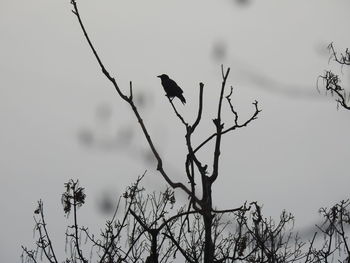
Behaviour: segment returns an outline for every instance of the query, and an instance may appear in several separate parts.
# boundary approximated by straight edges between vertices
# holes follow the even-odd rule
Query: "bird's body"
[[[166,97],[167,96],[171,99],[175,98],[173,97],[178,97],[184,105],[186,102],[186,101],[183,95],[182,96],[183,91],[177,84],[174,80],[170,79],[168,75],[164,74],[157,76],[158,77],[161,79],[161,83],[166,93]]]

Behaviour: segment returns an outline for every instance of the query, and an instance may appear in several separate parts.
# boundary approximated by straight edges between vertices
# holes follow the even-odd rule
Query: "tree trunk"
[[[204,257],[204,263],[213,263],[214,259],[214,255],[215,249],[212,238],[212,225],[213,221],[212,208],[211,182],[207,176],[204,176],[203,179],[204,179],[202,183],[203,183],[203,208],[202,215],[204,223],[205,231],[205,236]]]
[[[203,215],[205,230],[205,238],[204,257],[204,263],[213,263],[214,259],[214,254],[215,250],[212,238],[212,224],[213,218],[210,212],[207,214]]]

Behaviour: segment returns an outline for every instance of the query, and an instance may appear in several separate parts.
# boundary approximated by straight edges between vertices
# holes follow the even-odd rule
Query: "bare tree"
[[[84,188],[80,187],[78,181],[69,181],[65,186],[65,191],[62,196],[62,204],[67,217],[72,214],[73,223],[68,226],[66,233],[66,243],[69,247],[69,252],[65,262],[88,262],[95,261],[100,263],[125,262],[167,263],[181,255],[181,260],[192,263],[239,262],[329,262],[329,257],[343,247],[347,260],[349,253],[347,239],[344,228],[344,223],[348,223],[348,202],[341,203],[331,211],[322,209],[322,214],[327,220],[319,229],[327,238],[321,249],[316,249],[314,243],[317,234],[307,244],[301,241],[298,235],[292,232],[294,217],[290,214],[283,211],[278,221],[263,216],[262,208],[257,202],[245,203],[239,207],[222,210],[215,209],[212,193],[213,187],[220,175],[220,159],[222,140],[233,131],[247,126],[255,120],[261,111],[257,101],[253,101],[253,112],[249,118],[242,121],[232,102],[233,88],[227,84],[230,70],[221,65],[221,75],[220,94],[217,100],[217,108],[213,122],[215,131],[198,144],[193,143],[193,137],[202,119],[204,88],[204,83],[199,82],[198,107],[197,115],[194,121],[187,121],[179,112],[170,97],[168,102],[185,131],[186,157],[183,171],[188,181],[187,183],[174,181],[163,164],[163,158],[159,153],[137,106],[134,101],[132,81],[130,82],[128,95],[121,89],[104,65],[89,36],[82,20],[76,0],[71,0],[72,10],[78,21],[85,38],[103,74],[110,82],[121,100],[128,104],[133,112],[151,151],[156,160],[156,169],[168,186],[163,192],[147,194],[140,184],[144,174],[124,193],[124,212],[121,218],[117,218],[117,212],[120,207],[120,201],[112,219],[106,222],[105,228],[98,237],[90,233],[89,229],[79,224],[77,209],[85,203]],[[39,253],[41,258],[52,263],[58,262],[47,228],[44,216],[43,203],[39,200],[35,215],[35,231],[39,233],[34,251],[23,247],[23,258],[28,262],[37,262]],[[188,196],[188,203],[184,206],[176,205],[174,190],[180,190]],[[200,152],[208,150],[207,146],[211,141],[214,145],[211,163],[206,162],[200,158]],[[227,103],[232,118],[230,122],[225,122],[222,116],[224,103]],[[91,246],[90,257],[86,254],[87,247],[82,243],[83,236]],[[336,245],[331,246],[331,241],[336,237],[340,237]]]
[[[213,210],[212,190],[212,186],[217,179],[219,174],[220,149],[221,149],[222,136],[239,128],[245,127],[251,122],[256,119],[259,112],[257,101],[253,102],[254,108],[254,112],[249,119],[240,123],[238,114],[231,103],[232,89],[226,98],[231,110],[233,117],[233,123],[224,129],[224,123],[222,119],[222,107],[226,85],[230,70],[221,67],[222,80],[216,118],[213,121],[216,131],[215,133],[211,134],[201,143],[195,147],[192,142],[192,137],[202,118],[204,83],[199,83],[199,104],[197,117],[193,124],[189,124],[177,110],[171,99],[168,99],[176,115],[186,130],[186,136],[187,154],[185,166],[185,172],[191,185],[187,186],[181,182],[174,182],[163,166],[163,162],[162,158],[159,154],[138,109],[133,100],[133,87],[131,81],[128,96],[121,90],[116,81],[105,67],[92,42],[88,35],[80,15],[76,1],[72,0],[73,12],[76,16],[86,39],[103,73],[113,86],[120,98],[129,104],[137,119],[152,152],[157,161],[157,169],[161,175],[173,190],[179,188],[188,195],[193,209],[201,214],[204,223],[205,235],[204,262],[213,262],[215,251],[212,236],[213,215],[216,211]],[[198,153],[206,144],[213,140],[215,144],[211,172],[208,169],[208,165],[199,159]],[[196,188],[198,179],[200,181],[202,196],[198,197]],[[238,210],[243,208],[232,209]]]

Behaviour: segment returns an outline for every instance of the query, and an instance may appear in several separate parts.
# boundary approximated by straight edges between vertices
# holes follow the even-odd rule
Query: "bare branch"
[[[340,84],[339,76],[335,74],[331,71],[325,71],[324,75],[320,75],[317,79],[316,89],[320,92],[318,82],[321,77],[325,86],[326,92],[330,92],[332,96],[336,96],[337,108],[340,104],[344,109],[350,110],[350,106],[349,102],[350,98],[350,93],[345,90]],[[335,61],[343,67],[344,66],[350,66],[350,52],[348,48],[345,50],[345,54],[341,54],[340,57],[338,56],[332,42],[328,47],[331,54],[329,60],[333,59]]]
[[[172,107],[176,115],[180,120],[185,127],[188,127],[188,123],[186,122],[182,116],[177,110],[173,103],[173,100],[169,97],[167,96]]]
[[[132,81],[129,82],[129,87],[130,91],[129,100],[132,101],[133,99],[133,94]]]
[[[42,224],[45,234],[45,236],[48,242],[48,245],[52,254],[53,262],[58,263],[58,261],[55,254],[53,247],[52,242],[49,235],[47,228],[47,225],[45,221],[43,207],[43,202],[40,200],[38,203],[38,208],[40,212],[40,215],[42,222],[41,226]]]
[[[258,108],[258,103],[257,101],[253,102],[253,103],[255,110],[255,111],[251,117],[246,121],[242,124],[238,124],[238,125],[235,124],[228,128],[223,130],[221,133],[222,135],[229,132],[234,130],[240,128],[246,127],[249,123],[256,119],[257,119],[258,114],[262,111]],[[210,141],[217,136],[217,133],[214,133],[211,135],[194,149],[194,154]]]
[[[183,250],[179,243],[176,241],[170,229],[167,224],[167,222],[164,222],[164,224],[167,228],[169,234],[164,233],[162,234],[169,238],[181,253],[185,258],[188,262],[193,263],[197,262],[195,261],[193,261],[193,259],[189,257],[185,250]]]
[[[168,184],[173,188],[180,188],[190,196],[193,198],[197,198],[192,195],[190,190],[183,184],[179,182],[173,182],[167,174],[163,168],[163,163],[161,158],[157,151],[151,138],[141,116],[136,107],[132,99],[123,94],[116,82],[114,78],[110,76],[109,72],[106,69],[92,43],[89,37],[81,19],[77,5],[76,1],[72,0],[71,3],[74,9],[73,13],[75,14],[78,19],[80,25],[86,39],[91,49],[101,68],[103,73],[107,78],[113,85],[115,89],[121,98],[129,104],[133,111],[139,123],[153,154],[157,161],[157,169],[161,174]]]
[[[238,125],[238,113],[235,111],[231,101],[231,97],[233,93],[233,87],[231,86],[230,92],[226,97],[226,98],[228,102],[232,113],[233,113],[234,117],[234,124],[237,125]]]
[[[321,75],[318,77],[322,79],[325,86],[326,91],[330,91],[331,95],[337,97],[336,101],[343,107],[348,110],[350,110],[350,104],[348,104],[349,98],[346,97],[350,95],[348,95],[345,90],[341,87],[340,82],[339,76],[330,71],[326,71],[324,75]],[[318,87],[318,82],[317,84],[317,89]]]
[[[23,258],[25,253],[26,257],[33,261],[35,263],[37,263],[36,256],[36,251],[32,250],[28,250],[26,247],[22,246],[21,245],[24,254],[22,254],[22,258]]]
[[[328,46],[329,51],[331,52],[331,56],[330,59],[333,58],[338,63],[342,65],[345,65],[350,66],[350,52],[348,48],[346,49],[344,55],[342,52],[340,55],[340,59],[337,55],[337,51],[336,53],[333,43],[330,43]]]
[[[221,121],[221,113],[223,96],[226,83],[230,70],[230,68],[227,69],[225,74],[224,71],[223,65],[221,65],[222,75],[223,79],[222,82],[220,95],[219,99],[218,106],[217,118],[213,120],[214,124],[216,128],[216,137],[214,154],[213,167],[212,175],[210,177],[210,182],[212,183],[216,180],[218,176],[219,160],[220,153],[221,141],[222,131],[224,127],[224,125]]]
[[[203,92],[204,84],[202,82],[198,85],[200,85],[199,97],[199,101],[198,112],[196,120],[192,126],[191,128],[191,132],[192,134],[198,125],[201,119],[203,106]]]

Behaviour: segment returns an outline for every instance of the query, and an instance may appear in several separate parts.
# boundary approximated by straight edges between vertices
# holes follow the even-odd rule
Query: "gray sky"
[[[342,76],[344,85],[349,85],[349,71],[344,67],[343,72],[328,61],[327,45],[332,41],[339,52],[350,46],[350,37],[348,33],[350,3],[346,0],[327,1],[323,0],[263,1],[251,0],[244,6],[233,0],[213,1],[106,1],[79,0],[81,14],[92,39],[102,59],[123,90],[127,91],[129,80],[133,81],[135,95],[146,102],[141,105],[144,118],[171,175],[179,181],[187,182],[182,171],[184,164],[184,129],[174,115],[166,100],[157,75],[166,73],[180,85],[188,102],[185,107],[178,103],[178,108],[189,121],[196,116],[198,82],[205,82],[205,109],[203,123],[199,126],[197,142],[213,132],[214,128],[212,124],[221,80],[220,63],[232,68],[229,83],[235,87],[234,103],[243,121],[254,111],[251,102],[257,99],[262,110],[259,118],[246,128],[225,137],[223,141],[221,174],[214,191],[215,204],[222,209],[241,205],[244,200],[261,202],[264,206],[265,215],[277,217],[281,210],[285,209],[295,214],[297,227],[301,229],[310,227],[318,221],[317,209],[349,197],[349,148],[350,112],[336,108],[335,101],[316,92],[316,77],[328,68],[337,69]],[[0,242],[0,258],[2,262],[19,262],[20,244],[32,246],[33,213],[38,199],[43,198],[48,224],[58,248],[63,249],[66,220],[63,216],[60,201],[63,185],[69,178],[79,178],[88,195],[88,205],[81,210],[83,223],[97,230],[105,218],[97,213],[96,202],[103,192],[115,196],[147,168],[148,173],[145,183],[151,191],[165,183],[145,159],[147,147],[133,116],[103,76],[87,45],[68,1],[20,1],[0,0],[0,186],[1,229]],[[204,159],[210,160],[212,147],[208,146],[202,154]],[[226,115],[227,124],[231,116]]]

